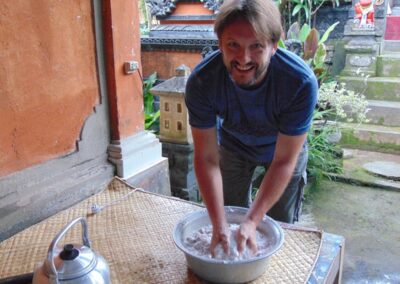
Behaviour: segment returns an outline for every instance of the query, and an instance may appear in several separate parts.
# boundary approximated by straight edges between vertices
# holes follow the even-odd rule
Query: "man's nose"
[[[238,53],[237,56],[237,61],[242,65],[249,63],[251,61],[251,57],[250,50],[247,48],[241,48]]]

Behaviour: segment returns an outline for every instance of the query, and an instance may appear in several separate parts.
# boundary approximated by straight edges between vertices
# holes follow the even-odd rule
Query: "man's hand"
[[[230,237],[230,233],[229,226],[226,224],[218,228],[213,227],[213,231],[212,236],[210,247],[210,251],[213,257],[215,257],[215,249],[218,244],[222,246],[224,253],[228,255],[229,253]]]
[[[253,256],[257,253],[258,247],[257,249],[256,232],[256,224],[250,220],[245,220],[240,226],[236,233],[237,247],[239,254],[242,254],[247,246],[248,246]]]

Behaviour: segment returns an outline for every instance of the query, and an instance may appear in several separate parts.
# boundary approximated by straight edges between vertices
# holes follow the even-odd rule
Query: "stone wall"
[[[350,11],[352,7],[349,3],[335,8],[329,7],[323,7],[318,10],[316,18],[316,26],[321,35],[333,24],[338,21],[340,22],[331,33],[328,39],[339,39],[343,38],[344,27],[348,19]]]

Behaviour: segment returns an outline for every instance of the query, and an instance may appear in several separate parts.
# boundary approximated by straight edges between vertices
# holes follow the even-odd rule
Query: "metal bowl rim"
[[[175,244],[180,250],[184,252],[186,257],[189,256],[209,263],[218,264],[234,264],[236,265],[250,263],[262,260],[267,259],[281,248],[284,242],[284,234],[283,230],[279,224],[274,220],[270,217],[266,215],[263,218],[262,222],[268,220],[273,226],[277,228],[280,238],[279,242],[274,249],[267,254],[243,260],[224,260],[216,259],[200,256],[193,254],[183,245],[182,241],[178,241],[177,231],[179,226],[182,226],[185,221],[194,215],[203,214],[208,214],[206,209],[204,208],[193,212],[187,215],[183,218],[174,226],[173,233],[173,239]],[[228,210],[248,210],[248,208],[233,206],[224,206],[225,212]]]

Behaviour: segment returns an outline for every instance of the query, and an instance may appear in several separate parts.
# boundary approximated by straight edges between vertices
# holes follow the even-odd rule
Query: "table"
[[[196,210],[205,210],[202,205],[135,189],[120,179],[114,179],[107,190],[89,198],[72,207],[57,214],[31,227],[0,243],[0,278],[9,277],[31,272],[38,261],[44,260],[49,244],[62,227],[77,217],[86,216],[93,250],[100,253],[110,265],[112,283],[205,283],[187,268],[183,253],[176,248],[172,239],[173,226],[187,214]],[[344,239],[334,235],[325,233],[320,230],[299,227],[294,225],[282,224],[285,234],[285,242],[281,249],[271,257],[267,271],[252,283],[329,283],[340,282],[341,268]],[[81,243],[81,231],[77,229],[70,232],[66,237],[69,243]],[[91,214],[90,208],[95,203],[105,208],[97,214]]]
[[[322,241],[322,248],[316,264],[311,275],[307,282],[307,283],[311,284],[322,283],[341,283],[343,267],[344,256],[345,246],[345,238],[342,236],[328,233],[324,233]]]

